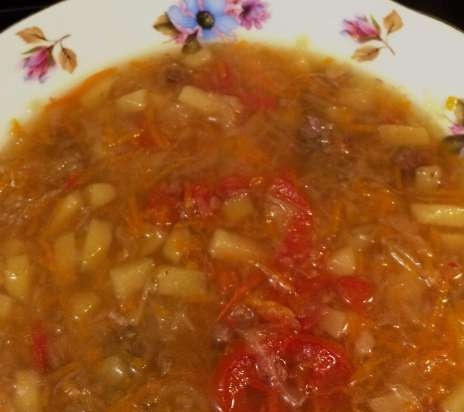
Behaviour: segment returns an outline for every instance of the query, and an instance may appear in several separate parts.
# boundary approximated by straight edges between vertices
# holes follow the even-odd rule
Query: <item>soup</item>
[[[332,59],[241,42],[202,49],[194,54],[169,54],[140,59],[96,74],[65,96],[52,100],[32,124],[12,123],[13,142],[2,155],[0,195],[1,272],[0,291],[0,411],[36,412],[151,411],[291,412],[366,411],[462,411],[464,407],[463,365],[464,345],[463,263],[464,191],[463,161],[406,97],[390,89],[379,79],[367,77]]]

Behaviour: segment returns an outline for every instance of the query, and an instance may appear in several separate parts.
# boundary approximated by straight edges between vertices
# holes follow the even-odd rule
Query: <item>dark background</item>
[[[398,0],[398,2],[410,7],[438,17],[464,30],[464,12],[459,9],[464,9],[464,0]],[[0,31],[6,28],[10,25],[31,14],[49,5],[56,3],[58,1],[42,0],[0,0]],[[129,1],[137,1],[135,0],[126,0]],[[460,2],[463,5],[459,6]]]

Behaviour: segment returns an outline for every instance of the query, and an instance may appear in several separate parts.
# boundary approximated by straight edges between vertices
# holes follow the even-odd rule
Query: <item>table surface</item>
[[[459,10],[463,7],[459,5],[464,0],[398,0],[398,2],[407,6],[437,17],[454,25],[464,30],[464,14]],[[57,2],[56,0],[0,0],[0,31],[23,18],[48,6]]]

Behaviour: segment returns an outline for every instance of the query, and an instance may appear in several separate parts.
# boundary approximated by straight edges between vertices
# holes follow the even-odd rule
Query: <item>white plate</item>
[[[453,101],[449,96],[464,97],[464,60],[461,55],[464,48],[464,34],[447,25],[408,9],[388,0],[266,0],[271,16],[263,25],[262,29],[247,30],[241,26],[235,31],[236,37],[266,41],[290,43],[306,41],[312,49],[349,61],[402,88],[425,108],[441,125],[444,133],[448,133],[454,121]],[[171,6],[178,3],[174,0],[67,0],[24,20],[0,34],[0,53],[2,63],[0,67],[1,90],[0,111],[0,144],[5,142],[11,118],[24,118],[32,113],[38,102],[45,102],[99,69],[144,53],[170,47],[181,47],[164,35],[153,29],[153,22]],[[63,46],[74,51],[79,63],[72,74],[58,67],[49,72],[44,81],[24,80],[25,70],[22,66],[25,52],[34,47],[54,44],[45,42],[27,43],[16,33],[32,27],[39,27],[48,39],[56,40],[66,35],[71,35],[62,42]],[[343,19],[352,19],[357,15],[369,16],[369,24],[372,30],[371,15],[377,20],[392,51],[386,48],[380,50],[376,59],[366,62],[357,62],[351,58],[356,48],[368,46],[382,47],[382,43],[375,39],[361,44],[342,32]],[[382,19],[394,10],[397,12],[405,26],[387,36]],[[58,61],[61,46],[58,42],[53,50],[54,55]],[[228,0],[241,2],[252,0]]]

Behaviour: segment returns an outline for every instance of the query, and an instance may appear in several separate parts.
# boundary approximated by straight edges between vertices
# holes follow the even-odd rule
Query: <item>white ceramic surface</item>
[[[267,0],[272,16],[264,25],[262,30],[237,30],[237,36],[262,41],[292,43],[305,37],[312,49],[349,61],[404,89],[414,99],[420,102],[445,129],[449,128],[452,114],[445,112],[445,102],[448,96],[464,96],[464,60],[461,55],[464,48],[464,34],[438,21],[414,12],[388,0]],[[0,137],[0,143],[5,142],[11,118],[23,118],[32,112],[31,107],[61,93],[97,70],[144,53],[170,47],[180,47],[152,28],[154,21],[172,5],[177,4],[176,0],[68,0],[24,20],[0,34],[0,97]],[[30,47],[15,33],[31,26],[39,26],[51,40],[69,34],[64,44],[77,54],[79,63],[73,74],[57,69],[50,73],[45,82],[25,81],[21,61],[25,57],[21,54]],[[404,21],[404,27],[389,37],[389,41],[396,54],[383,50],[374,61],[359,63],[351,59],[354,50],[361,45],[348,36],[341,34],[343,20],[358,15],[374,16],[379,20],[395,9]]]

